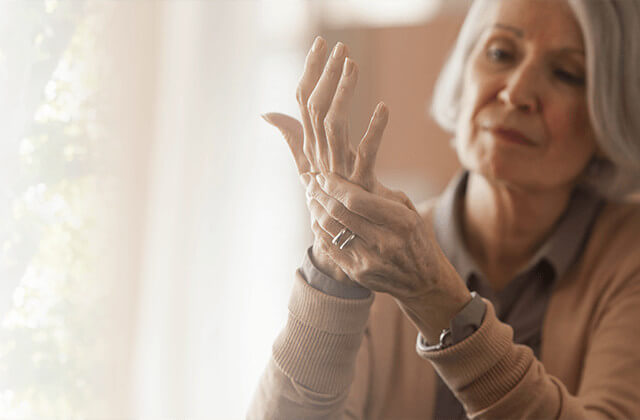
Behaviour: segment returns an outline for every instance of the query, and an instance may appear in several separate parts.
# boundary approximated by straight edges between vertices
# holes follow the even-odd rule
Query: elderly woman
[[[388,118],[385,106],[379,105],[357,150],[353,152],[346,137],[347,109],[359,73],[345,46],[337,43],[325,65],[326,43],[318,37],[309,53],[298,91],[302,123],[278,113],[264,116],[282,131],[291,148],[307,191],[315,239],[296,278],[289,306],[290,319],[273,346],[273,356],[262,379],[249,412],[249,418],[290,419],[331,418],[381,419],[468,418],[504,419],[531,418],[585,419],[640,418],[640,257],[640,206],[623,198],[637,189],[640,170],[640,5],[639,0],[476,0],[469,11],[454,49],[438,81],[432,109],[437,122],[455,133],[454,145],[463,168],[440,197],[415,208],[403,194],[383,188],[373,174],[375,157]]]

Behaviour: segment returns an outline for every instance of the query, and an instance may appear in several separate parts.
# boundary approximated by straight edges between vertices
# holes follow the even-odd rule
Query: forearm
[[[471,295],[469,290],[453,267],[442,253],[434,268],[425,271],[422,276],[430,278],[424,282],[432,285],[426,292],[410,298],[396,298],[402,310],[426,339],[429,344],[435,344],[439,342],[439,336],[443,329],[450,327],[450,322],[471,299]]]
[[[373,296],[363,299],[343,299],[327,295],[308,285],[298,272],[289,305],[289,318],[285,327],[274,343],[272,360],[262,378],[249,413],[249,418],[338,418],[353,379],[356,356],[361,343]]]
[[[507,418],[530,419],[598,419],[615,418],[596,408],[601,405],[601,401],[590,401],[586,398],[572,395],[560,380],[547,373],[542,363],[535,357],[530,347],[513,343],[513,329],[498,319],[492,304],[485,299],[487,306],[486,316],[480,328],[465,340],[443,350],[435,351],[418,351],[419,356],[431,362],[437,372],[464,407],[469,418],[488,420]],[[594,407],[589,408],[590,402]]]
[[[294,380],[286,376],[272,358],[262,376],[247,415],[248,420],[261,419],[342,419],[347,392],[336,395],[323,394],[311,391],[300,385]]]

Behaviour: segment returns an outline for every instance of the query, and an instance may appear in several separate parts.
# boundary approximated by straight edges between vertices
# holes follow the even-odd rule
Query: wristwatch
[[[454,317],[450,322],[450,328],[443,329],[439,338],[439,343],[430,346],[422,334],[418,333],[416,348],[418,352],[427,352],[441,350],[458,343],[474,333],[481,326],[486,310],[486,305],[480,296],[474,290],[471,294],[472,298]]]

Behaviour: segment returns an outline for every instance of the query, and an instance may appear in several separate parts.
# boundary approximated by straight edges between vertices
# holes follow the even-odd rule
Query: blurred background
[[[390,108],[390,122],[380,150],[377,171],[382,184],[403,190],[416,203],[439,193],[459,166],[446,134],[427,116],[433,85],[461,25],[468,0],[199,0],[28,0],[0,1],[0,402],[0,419],[163,418],[242,419],[270,353],[272,342],[284,324],[292,278],[312,238],[303,190],[288,148],[278,132],[259,117],[262,112],[279,111],[298,117],[295,91],[307,51],[316,35],[322,35],[332,47],[338,39],[348,45],[361,70],[352,108],[350,136],[354,143],[361,137],[377,102],[383,100]]]

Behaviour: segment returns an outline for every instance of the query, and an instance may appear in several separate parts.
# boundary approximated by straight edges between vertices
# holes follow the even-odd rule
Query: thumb
[[[310,166],[303,149],[304,139],[304,133],[302,125],[298,120],[285,114],[277,113],[268,113],[260,115],[264,120],[278,129],[285,139],[293,155],[299,174],[305,173],[310,171]]]

